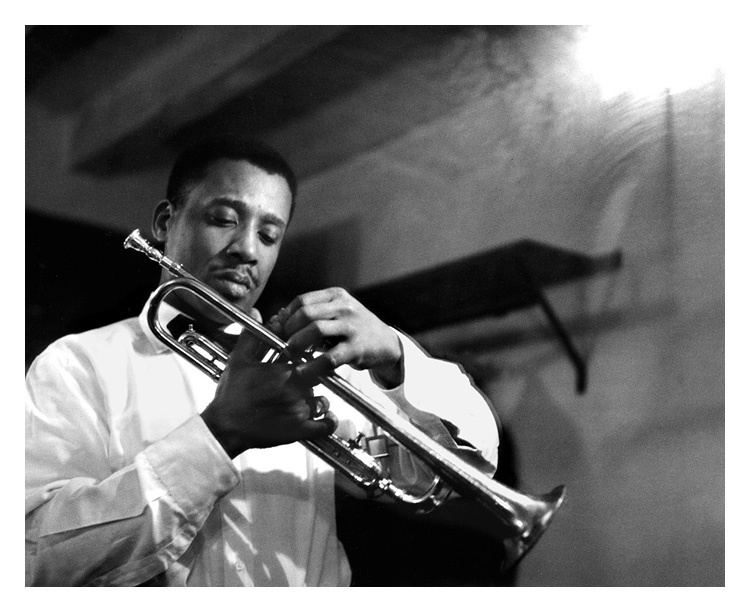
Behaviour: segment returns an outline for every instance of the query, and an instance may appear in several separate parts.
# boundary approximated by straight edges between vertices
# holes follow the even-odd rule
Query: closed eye
[[[262,242],[267,245],[272,245],[277,243],[279,239],[279,235],[267,232],[260,232],[259,235]]]
[[[223,227],[230,227],[235,225],[239,222],[236,213],[230,209],[221,207],[219,208],[208,212],[207,217],[209,223]]]
[[[235,220],[228,218],[216,217],[212,217],[211,220],[214,224],[224,226],[231,226],[235,224]]]

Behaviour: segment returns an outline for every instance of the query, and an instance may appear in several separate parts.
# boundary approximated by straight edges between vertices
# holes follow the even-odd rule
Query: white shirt
[[[160,343],[146,326],[144,310],[139,317],[55,341],[34,361],[27,374],[26,446],[26,585],[137,585],[165,571],[168,585],[225,586],[255,585],[326,586],[349,585],[351,569],[336,535],[333,468],[297,443],[265,449],[251,449],[231,460],[198,415],[214,396],[215,382]],[[457,365],[427,357],[409,338],[400,335],[404,351],[405,383],[393,390],[383,390],[365,373],[345,367],[336,371],[382,405],[406,413],[418,407],[458,425],[460,437],[471,442],[494,465],[497,460],[498,431],[488,405]],[[369,422],[340,400],[319,387],[315,394],[326,394],[341,423],[336,433],[347,438],[357,430],[372,434]]]

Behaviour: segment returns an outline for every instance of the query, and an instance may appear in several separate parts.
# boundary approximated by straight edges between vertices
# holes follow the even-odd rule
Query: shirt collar
[[[149,304],[156,291],[155,289],[150,295],[148,299],[144,305],[138,318],[141,329],[144,334],[149,340],[157,353],[169,352],[170,349],[154,335],[149,326],[147,319]],[[176,308],[163,301],[157,313],[159,322],[165,327],[177,315],[182,313]]]
[[[167,352],[171,350],[153,334],[148,324],[147,316],[150,302],[156,292],[156,288],[150,295],[143,308],[138,318],[141,330],[151,343],[157,353]],[[170,322],[178,315],[187,315],[173,306],[163,301],[158,310],[157,316],[159,321],[165,329]],[[236,323],[232,323],[225,328],[225,332],[232,335],[239,335],[241,331],[241,326]]]

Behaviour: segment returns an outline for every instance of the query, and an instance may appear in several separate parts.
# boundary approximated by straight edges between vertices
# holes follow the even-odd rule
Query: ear
[[[158,203],[154,210],[152,221],[152,234],[157,241],[162,243],[166,241],[171,220],[175,214],[176,210],[170,201],[165,199]]]

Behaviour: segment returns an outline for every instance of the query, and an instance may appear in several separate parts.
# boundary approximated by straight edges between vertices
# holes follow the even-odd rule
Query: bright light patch
[[[650,96],[662,93],[667,89],[676,92],[698,87],[712,80],[718,70],[722,70],[724,57],[723,51],[726,33],[710,24],[703,26],[678,24],[671,25],[659,24],[594,25],[586,29],[579,42],[579,59],[582,69],[593,77],[600,85],[603,97],[607,99],[627,92],[637,96]]]

